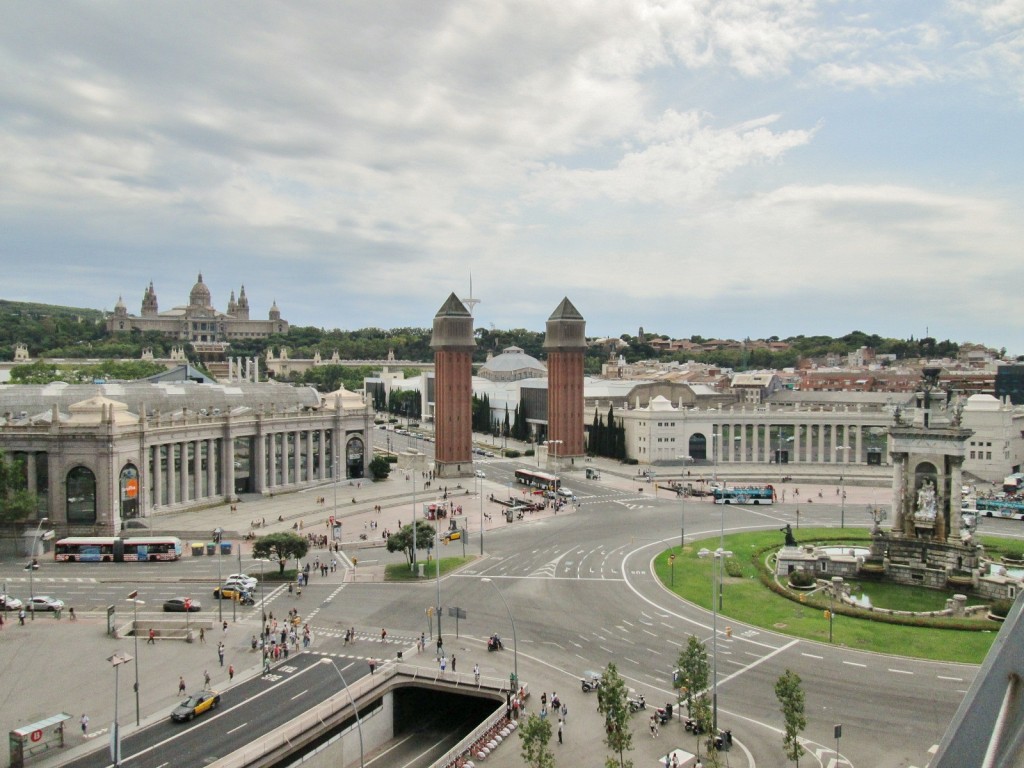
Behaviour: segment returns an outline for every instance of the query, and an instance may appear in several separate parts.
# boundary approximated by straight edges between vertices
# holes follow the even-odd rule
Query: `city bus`
[[[172,561],[180,559],[182,552],[182,541],[175,537],[154,536],[131,538],[109,537],[69,537],[57,541],[54,546],[54,559],[58,562],[147,562]]]
[[[713,492],[714,502],[718,504],[751,504],[756,505],[771,504],[776,500],[773,486],[769,485],[762,486],[752,486],[725,488],[716,488]]]
[[[1024,499],[1016,498],[1012,499],[978,498],[976,502],[976,508],[979,514],[989,517],[998,517],[1024,520]]]
[[[520,483],[533,487],[549,490],[557,490],[561,484],[560,478],[558,476],[539,471],[524,469],[516,469],[515,474],[516,480]]]

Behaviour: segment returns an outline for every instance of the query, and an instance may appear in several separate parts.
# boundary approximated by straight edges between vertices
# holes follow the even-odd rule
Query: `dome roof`
[[[211,306],[211,294],[208,288],[203,282],[202,274],[199,273],[197,282],[193,287],[190,293],[190,306],[207,307]]]
[[[521,348],[513,346],[503,350],[501,354],[494,357],[482,365],[479,370],[481,376],[486,372],[509,372],[523,370],[531,370],[546,371],[545,366],[535,358],[525,353]]]

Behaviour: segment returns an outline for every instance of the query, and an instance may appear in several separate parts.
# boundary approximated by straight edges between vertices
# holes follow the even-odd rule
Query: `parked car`
[[[23,603],[21,600],[6,594],[0,594],[0,610],[10,611],[22,609]]]
[[[217,708],[220,702],[220,693],[210,690],[206,690],[201,692],[193,694],[172,709],[171,719],[177,722],[189,721],[199,715]]]
[[[64,608],[64,601],[45,595],[37,595],[30,599],[28,606],[31,611],[57,611]]]
[[[183,597],[177,597],[166,600],[163,605],[164,612],[196,612],[201,610],[201,605],[199,601],[191,598]]]

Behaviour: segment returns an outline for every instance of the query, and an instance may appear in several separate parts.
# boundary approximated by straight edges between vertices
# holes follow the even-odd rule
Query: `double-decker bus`
[[[989,517],[998,517],[1024,520],[1024,499],[1018,498],[997,499],[993,498],[978,498],[976,502],[976,508],[979,514]]]
[[[145,562],[172,561],[180,559],[182,552],[182,541],[175,537],[166,537],[155,536],[132,538],[108,537],[69,537],[57,541],[54,546],[54,559],[59,562]]]
[[[549,490],[557,490],[561,484],[560,478],[558,476],[543,472],[526,469],[517,469],[515,473],[516,480],[520,483],[533,487]]]
[[[773,486],[769,485],[762,486],[752,486],[725,488],[718,488],[713,491],[714,502],[720,504],[751,504],[755,505],[772,504],[775,500],[775,492]]]

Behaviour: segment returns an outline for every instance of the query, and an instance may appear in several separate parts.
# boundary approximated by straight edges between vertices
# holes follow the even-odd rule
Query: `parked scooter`
[[[696,735],[704,732],[699,721],[687,716],[684,721],[685,730]]]
[[[663,725],[672,719],[673,710],[673,706],[671,703],[667,703],[665,707],[657,708],[655,710],[655,716],[658,724]]]
[[[581,690],[585,693],[593,692],[597,691],[600,685],[600,677],[587,677],[581,678]]]
[[[640,693],[633,697],[628,699],[628,705],[630,713],[635,713],[646,708],[645,696],[641,693]]]
[[[714,737],[713,742],[714,749],[718,751],[728,751],[732,745],[732,737],[731,730],[720,730],[718,734]]]

